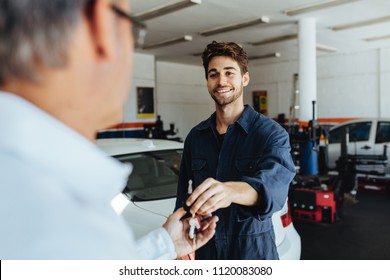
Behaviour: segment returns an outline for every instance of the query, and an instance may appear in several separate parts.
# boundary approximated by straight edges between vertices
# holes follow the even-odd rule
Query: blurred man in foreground
[[[104,0],[89,1],[75,0],[0,0],[0,199],[0,219],[2,227],[0,234],[0,259],[139,259],[174,258],[186,255],[193,250],[193,242],[188,237],[188,221],[180,221],[185,212],[182,208],[170,216],[164,225],[136,242],[123,220],[116,215],[110,205],[112,198],[122,190],[129,174],[129,168],[104,154],[93,143],[98,130],[108,127],[121,121],[123,107],[131,82],[134,45],[141,43],[145,33],[144,26],[130,16],[127,1],[123,0],[114,1]],[[204,231],[197,235],[197,248],[206,243],[214,234],[217,217],[204,222]]]

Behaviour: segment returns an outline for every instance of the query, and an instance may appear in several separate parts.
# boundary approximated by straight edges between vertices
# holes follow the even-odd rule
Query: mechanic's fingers
[[[204,181],[198,186],[197,186],[193,192],[187,200],[186,204],[189,206],[191,206],[198,198],[200,196],[212,186],[212,185],[217,181],[212,178],[209,178]]]
[[[193,213],[196,213],[203,216],[206,216],[212,213],[222,207],[224,203],[223,202],[223,195],[222,195],[218,193],[209,198],[198,208],[196,208],[196,204],[195,202],[194,208],[195,209],[191,208],[191,212],[194,211]]]
[[[209,188],[208,190],[201,194],[198,198],[192,205],[190,211],[192,213],[196,213],[200,214],[200,212],[198,211],[204,212],[206,208],[207,209],[213,206],[219,200],[217,197],[217,190],[213,188]]]

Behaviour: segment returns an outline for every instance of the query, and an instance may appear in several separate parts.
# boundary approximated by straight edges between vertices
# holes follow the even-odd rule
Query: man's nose
[[[225,85],[227,81],[227,79],[225,75],[219,75],[218,78],[218,84],[221,85]]]

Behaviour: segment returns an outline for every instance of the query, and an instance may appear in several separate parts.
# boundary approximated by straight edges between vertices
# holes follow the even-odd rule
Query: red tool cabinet
[[[335,219],[336,208],[336,204],[333,191],[325,190],[311,189],[299,188],[295,188],[292,193],[292,200],[293,218],[313,222],[323,222],[334,223]]]

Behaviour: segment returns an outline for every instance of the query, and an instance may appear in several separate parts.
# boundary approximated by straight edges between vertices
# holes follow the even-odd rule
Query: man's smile
[[[220,88],[215,90],[214,91],[214,92],[219,93],[226,93],[231,91],[233,90],[229,88],[225,88],[221,89]]]

